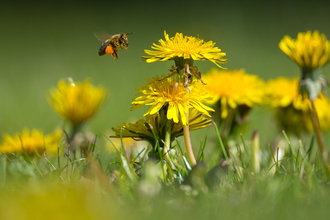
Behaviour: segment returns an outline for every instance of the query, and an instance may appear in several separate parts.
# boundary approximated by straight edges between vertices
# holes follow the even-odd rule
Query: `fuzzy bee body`
[[[106,54],[111,54],[113,58],[118,60],[118,49],[123,49],[124,47],[127,51],[128,49],[128,44],[129,46],[127,35],[133,34],[134,33],[126,34],[124,33],[112,35],[106,32],[101,32],[103,33],[94,33],[97,38],[102,41],[104,41],[104,42],[100,47],[98,52],[99,56],[102,56]]]
[[[102,56],[106,54],[105,49],[106,51],[106,49],[110,44],[110,39],[107,40],[103,43],[102,44],[100,47],[98,52],[99,56]]]

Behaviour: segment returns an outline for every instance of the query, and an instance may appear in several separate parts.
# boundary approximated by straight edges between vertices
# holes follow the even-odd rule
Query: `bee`
[[[94,34],[100,41],[104,41],[104,42],[100,47],[98,52],[99,56],[102,56],[106,54],[111,54],[114,59],[118,60],[118,49],[123,49],[124,47],[127,51],[128,49],[128,44],[129,46],[127,35],[135,34],[133,33],[135,32],[126,34],[124,33],[118,34],[114,34],[114,35],[104,31],[100,32],[94,32]]]

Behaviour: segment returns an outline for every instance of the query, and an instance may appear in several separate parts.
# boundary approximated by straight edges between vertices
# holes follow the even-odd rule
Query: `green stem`
[[[72,133],[70,139],[70,141],[73,141],[74,137],[76,134],[77,133],[81,131],[83,124],[73,124],[72,129]]]
[[[186,116],[187,120],[187,124],[185,125],[183,125],[183,131],[186,148],[186,149],[188,160],[191,166],[197,165],[195,157],[193,153],[190,136],[189,129],[189,108]],[[183,57],[182,57],[175,59],[175,62],[177,69],[178,72],[183,85],[185,84],[186,77],[185,75],[186,71],[185,70],[185,66],[192,66],[193,64],[193,60],[191,59],[183,59]],[[187,87],[187,94],[189,94],[189,87]],[[186,102],[189,104],[189,101]]]
[[[315,80],[319,79],[319,78],[321,74],[322,73],[320,68],[316,69],[312,69],[312,70],[307,69],[303,69],[302,72],[302,80],[309,79]]]
[[[167,120],[165,130],[166,128],[165,133],[165,142],[163,150],[163,154],[165,159],[168,160],[169,156],[169,152],[171,145],[171,135],[172,125],[171,120]]]
[[[69,154],[70,156],[70,151],[71,151],[73,155],[73,158],[75,161],[76,157],[76,149],[79,147],[74,145],[76,145],[76,143],[74,143],[74,139],[76,134],[80,132],[82,130],[83,124],[73,124],[72,127],[72,132],[70,138],[70,140],[68,140],[69,146],[70,144],[69,149]]]
[[[175,171],[175,167],[171,159],[170,153],[171,145],[171,138],[172,124],[172,120],[168,120],[166,121],[165,130],[165,141],[163,149],[163,152],[164,158],[168,166],[166,166],[166,172],[168,176],[168,180],[172,181],[173,177],[172,173],[174,169]],[[165,168],[164,166],[163,169]],[[166,178],[165,176],[164,179]]]
[[[188,125],[184,125],[186,126],[183,126],[184,133],[184,137],[185,141],[186,149],[188,160],[191,166],[197,165],[196,164],[196,160],[194,156],[191,143],[189,130],[189,126]]]
[[[259,134],[256,130],[253,134],[252,151],[253,165],[253,169],[255,173],[259,173],[260,169],[260,160],[259,156],[260,148],[260,143]]]
[[[191,166],[197,165],[196,164],[196,160],[194,156],[193,149],[192,151],[192,146],[190,137],[189,126],[189,110],[188,108],[188,112],[186,116],[187,120],[187,125],[183,125],[183,130],[185,142],[186,148],[188,159],[189,162]],[[189,90],[187,87],[187,94],[189,94]]]
[[[315,134],[316,134],[316,138],[318,142],[320,153],[321,153],[325,168],[328,178],[330,178],[330,170],[328,156],[324,146],[324,144],[321,131],[318,117],[317,112],[315,108],[314,102],[312,99],[311,102],[312,107],[311,114],[311,118]]]

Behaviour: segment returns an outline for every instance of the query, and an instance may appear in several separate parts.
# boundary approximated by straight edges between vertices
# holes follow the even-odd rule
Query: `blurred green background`
[[[140,119],[147,109],[145,108],[130,112],[131,102],[135,95],[137,86],[143,84],[146,78],[165,73],[174,62],[169,61],[148,64],[139,58],[145,54],[143,49],[150,49],[151,45],[163,37],[164,29],[171,37],[177,32],[190,36],[198,36],[206,41],[212,41],[227,54],[228,63],[223,66],[231,70],[245,68],[248,73],[257,75],[266,80],[280,76],[294,77],[300,74],[299,67],[285,56],[278,47],[279,41],[287,34],[296,39],[298,32],[318,30],[330,37],[330,1],[195,1],[168,1],[74,1],[1,1],[0,6],[0,103],[0,133],[7,132],[11,134],[20,130],[24,127],[35,128],[50,132],[57,126],[61,126],[63,122],[46,101],[45,96],[50,87],[55,86],[60,78],[72,77],[76,82],[92,77],[94,84],[103,84],[111,93],[111,97],[90,124],[91,131],[98,133],[108,130],[125,122]],[[119,50],[119,61],[114,61],[111,56],[98,57],[98,49],[101,44],[94,36],[93,31],[105,30],[111,33],[136,32],[129,37],[129,51]],[[253,130],[259,130],[261,134],[261,143],[267,145],[274,134],[278,134],[270,112],[265,106],[252,111],[251,121],[244,135],[249,139]],[[212,62],[198,61],[194,63],[203,74],[216,67]],[[194,131],[192,137],[196,142],[202,137],[201,133]],[[325,75],[329,78],[330,71],[329,64],[324,70]]]

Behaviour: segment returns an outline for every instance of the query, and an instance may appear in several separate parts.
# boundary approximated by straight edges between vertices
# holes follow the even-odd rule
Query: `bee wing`
[[[106,31],[95,31],[94,34],[99,40],[104,42],[105,40],[109,39],[114,35],[112,34],[111,34]]]

